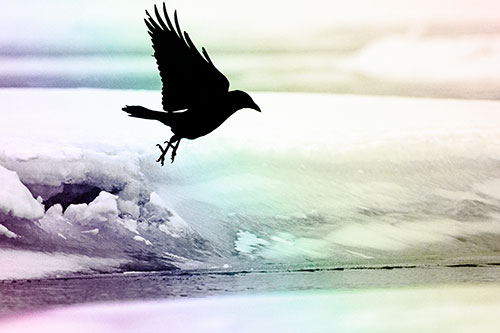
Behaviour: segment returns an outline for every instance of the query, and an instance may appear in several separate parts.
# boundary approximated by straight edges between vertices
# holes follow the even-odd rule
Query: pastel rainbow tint
[[[199,48],[206,46],[217,66],[230,78],[234,88],[258,91],[295,91],[435,97],[494,99],[498,97],[499,84],[500,6],[497,1],[406,1],[384,0],[376,3],[368,1],[296,1],[284,7],[280,0],[250,2],[220,0],[209,2],[193,1],[168,1],[169,10],[177,9],[182,27],[187,30]],[[142,89],[159,89],[161,85],[154,61],[150,56],[152,51],[143,21],[145,9],[152,10],[153,2],[125,0],[118,5],[113,1],[56,1],[40,3],[28,0],[6,3],[0,26],[0,87],[84,87]]]

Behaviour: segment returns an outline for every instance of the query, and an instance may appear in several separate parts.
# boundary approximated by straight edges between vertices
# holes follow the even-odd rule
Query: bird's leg
[[[173,163],[176,155],[176,152],[179,146],[181,139],[179,139],[176,144],[173,148],[171,155],[171,163]]]
[[[159,144],[157,144],[157,145],[161,151],[161,155],[160,156],[156,161],[156,162],[160,162],[162,166],[164,166],[165,156],[167,154],[169,147],[173,147],[170,141],[166,141],[163,143],[167,144],[165,148],[164,148]]]

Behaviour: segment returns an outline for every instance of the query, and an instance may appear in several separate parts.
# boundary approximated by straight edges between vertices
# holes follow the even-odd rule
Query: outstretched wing
[[[191,106],[215,95],[228,93],[229,81],[213,64],[206,50],[202,48],[203,55],[199,52],[187,33],[182,31],[178,22],[176,10],[174,14],[175,29],[168,15],[165,4],[163,2],[163,12],[166,24],[163,20],[156,6],[154,7],[156,22],[146,10],[147,18],[144,20],[149,30],[148,32],[151,37],[155,56],[163,85],[162,92],[162,103],[164,110],[169,112],[186,109]]]

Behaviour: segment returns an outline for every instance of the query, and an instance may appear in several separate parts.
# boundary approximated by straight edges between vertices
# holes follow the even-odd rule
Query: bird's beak
[[[260,107],[256,104],[255,103],[251,106],[250,107],[250,108],[255,110],[259,112],[261,112],[261,111]]]

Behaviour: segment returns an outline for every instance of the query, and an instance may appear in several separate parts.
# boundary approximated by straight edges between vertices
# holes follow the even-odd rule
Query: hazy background
[[[215,63],[229,78],[234,88],[256,91],[294,91],[496,99],[500,99],[500,2],[491,0],[470,1],[390,0],[369,1],[309,0],[286,1],[270,0],[245,1],[241,0],[180,0],[167,2],[168,9],[178,9],[181,27],[188,31],[198,48],[206,47]],[[0,87],[87,87],[141,89],[157,89],[161,86],[144,22],[144,9],[152,10],[154,1],[74,0],[11,0],[3,2],[0,17]]]

